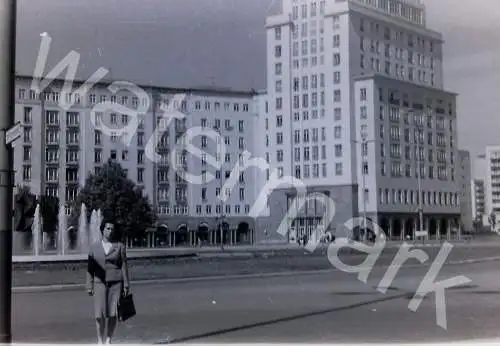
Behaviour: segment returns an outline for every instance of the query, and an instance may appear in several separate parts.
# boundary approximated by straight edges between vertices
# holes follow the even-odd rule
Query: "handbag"
[[[118,317],[121,322],[127,321],[127,320],[136,315],[136,311],[132,293],[130,293],[126,295],[121,295],[118,305]]]

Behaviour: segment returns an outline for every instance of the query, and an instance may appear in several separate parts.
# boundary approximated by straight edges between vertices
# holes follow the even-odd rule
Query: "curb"
[[[174,278],[170,279],[160,279],[142,280],[130,281],[134,285],[147,285],[170,284],[180,283],[201,282],[228,280],[255,279],[263,278],[286,277],[297,275],[305,276],[306,275],[314,275],[325,274],[339,270],[336,268],[329,268],[331,269],[294,271],[265,273],[249,274],[219,275],[200,277]],[[12,294],[32,293],[66,291],[85,290],[85,284],[63,284],[59,285],[27,286],[12,287]],[[500,261],[500,256],[488,257],[475,259],[451,261],[444,264],[446,265],[458,265]],[[424,267],[429,264],[424,263],[405,266],[407,268],[415,268]],[[389,265],[376,266],[373,268],[392,268],[393,264]]]

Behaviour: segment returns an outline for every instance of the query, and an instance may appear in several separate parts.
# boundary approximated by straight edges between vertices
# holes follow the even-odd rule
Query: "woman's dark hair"
[[[116,223],[110,219],[103,219],[100,225],[100,229],[101,233],[103,232],[106,225],[107,224],[113,224],[115,227],[116,229]]]

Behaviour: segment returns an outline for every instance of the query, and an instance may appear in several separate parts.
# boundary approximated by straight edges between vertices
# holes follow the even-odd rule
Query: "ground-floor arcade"
[[[384,232],[388,239],[393,240],[401,240],[416,239],[416,232],[420,230],[420,218],[418,213],[412,214],[396,214],[385,213],[377,215],[375,219],[380,227]],[[432,214],[423,214],[423,230],[427,232],[427,236],[423,239],[434,240],[447,240],[458,239],[460,236],[460,215]]]

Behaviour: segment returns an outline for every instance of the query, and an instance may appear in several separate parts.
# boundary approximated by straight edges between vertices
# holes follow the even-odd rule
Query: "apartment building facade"
[[[158,214],[158,227],[168,232],[178,233],[177,238],[169,237],[169,245],[194,245],[196,241],[193,231],[203,229],[211,243],[221,242],[217,226],[223,219],[228,228],[223,234],[225,244],[254,243],[255,220],[247,216],[257,196],[261,171],[249,169],[240,173],[230,185],[224,186],[235,166],[241,165],[244,151],[256,156],[255,137],[258,124],[259,103],[257,92],[212,88],[176,89],[146,86],[138,86],[143,92],[138,96],[123,84],[115,94],[108,89],[110,83],[99,83],[86,93],[76,94],[79,83],[75,81],[72,93],[64,93],[62,80],[55,80],[41,95],[31,88],[31,78],[19,76],[16,82],[16,120],[22,123],[24,130],[23,136],[15,144],[16,185],[29,186],[36,195],[57,196],[69,215],[71,202],[75,200],[89,173],[96,173],[109,158],[116,161],[125,169],[129,178],[141,187]],[[95,107],[106,102],[117,106],[100,112]],[[133,122],[135,113],[139,113],[137,126],[124,131]],[[194,155],[189,146],[201,149],[200,155]],[[61,101],[73,103],[72,107],[62,107]]]
[[[458,158],[456,127],[456,94],[444,91],[442,41],[441,34],[425,27],[425,6],[419,1],[373,0],[318,1],[312,0],[284,0],[281,14],[267,18],[267,86],[270,109],[267,118],[265,155],[269,155],[271,166],[282,176],[291,176],[303,181],[309,190],[324,192],[335,200],[337,206],[333,223],[322,226],[333,232],[342,233],[344,223],[352,216],[365,215],[381,224],[388,236],[395,239],[412,237],[417,229],[420,198],[424,214],[424,226],[432,237],[450,236],[460,221],[460,193],[457,168]],[[288,241],[294,241],[304,235],[309,236],[324,211],[315,202],[313,207],[306,206],[299,217],[290,219]],[[293,189],[280,189],[271,195],[270,212],[274,219],[285,212],[281,205],[290,206],[296,193]],[[421,177],[421,187],[417,187],[419,173]]]

